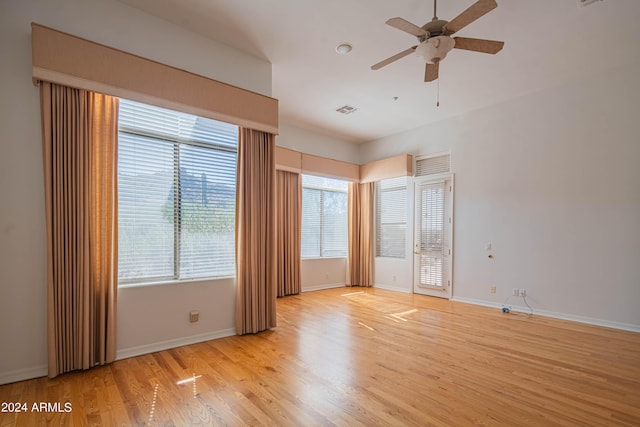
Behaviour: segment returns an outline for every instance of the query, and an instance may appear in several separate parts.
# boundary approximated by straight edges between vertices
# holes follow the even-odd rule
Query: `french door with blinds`
[[[453,195],[453,180],[452,176],[437,178],[418,178],[414,181],[415,199],[415,212],[414,271],[414,280],[413,291],[416,293],[450,299],[452,294],[452,259],[453,211],[452,207]]]

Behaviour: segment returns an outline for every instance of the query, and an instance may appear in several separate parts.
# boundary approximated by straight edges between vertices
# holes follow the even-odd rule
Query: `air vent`
[[[343,114],[349,114],[354,112],[358,109],[357,108],[352,106],[346,105],[343,106],[338,108],[337,107],[336,111]]]
[[[577,0],[579,5],[584,7],[585,6],[589,5],[602,0]]]
[[[427,156],[416,158],[416,169],[415,176],[418,177],[450,172],[450,154],[441,154],[437,155]]]

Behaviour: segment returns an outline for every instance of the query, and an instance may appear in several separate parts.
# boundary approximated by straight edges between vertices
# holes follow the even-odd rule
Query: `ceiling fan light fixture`
[[[341,55],[345,55],[352,51],[352,45],[349,43],[344,42],[339,44],[338,44],[335,49],[336,52]]]
[[[442,61],[450,51],[454,48],[455,44],[454,39],[448,36],[435,36],[437,37],[432,37],[418,45],[415,50],[416,55],[421,58],[424,62],[432,64]]]

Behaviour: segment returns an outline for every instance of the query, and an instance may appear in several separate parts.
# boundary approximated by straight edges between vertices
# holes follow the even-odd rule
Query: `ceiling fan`
[[[437,80],[439,72],[439,64],[453,48],[461,49],[484,53],[495,54],[503,48],[505,42],[499,41],[461,37],[450,37],[452,35],[497,7],[496,0],[479,0],[451,21],[441,20],[437,18],[437,0],[434,0],[434,16],[431,21],[420,27],[399,17],[392,18],[386,21],[386,24],[417,37],[419,44],[411,47],[384,60],[372,66],[371,70],[377,70],[414,52],[426,61],[424,82],[429,82]]]

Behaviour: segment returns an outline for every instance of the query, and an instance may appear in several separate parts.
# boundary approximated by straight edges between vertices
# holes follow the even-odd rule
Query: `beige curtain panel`
[[[48,372],[50,377],[66,372],[111,362],[115,359],[115,333],[117,274],[117,127],[118,105],[116,98],[43,82],[40,84],[43,142],[47,241],[48,335]]]
[[[288,295],[299,294],[301,290],[301,217],[302,206],[301,185],[301,178],[299,174],[285,171],[278,169],[276,179],[276,190],[277,252],[277,296],[280,297]]]
[[[373,182],[360,184],[356,183],[349,183],[348,202],[348,229],[349,237],[348,241],[349,281],[349,285],[354,286],[358,286],[369,287],[373,285],[373,216],[374,186]]]
[[[236,330],[239,335],[259,332],[276,326],[276,223],[275,182],[276,178],[275,159],[275,140],[274,135],[252,129],[240,128],[237,167],[236,219]]]

